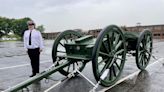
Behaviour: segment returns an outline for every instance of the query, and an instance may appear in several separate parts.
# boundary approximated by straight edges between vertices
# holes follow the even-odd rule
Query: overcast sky
[[[131,26],[136,26],[136,23],[140,22],[142,26],[143,25],[162,24],[164,24],[164,0],[0,0],[0,16],[4,17],[13,18],[20,18],[29,17],[33,19],[36,23],[38,25],[43,24],[46,29],[46,32],[54,32],[61,31],[69,29],[80,29],[87,30],[91,29],[102,28],[106,26],[111,24]]]

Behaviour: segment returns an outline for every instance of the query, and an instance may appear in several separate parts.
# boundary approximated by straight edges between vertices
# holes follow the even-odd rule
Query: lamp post
[[[140,30],[139,29],[141,25],[141,23],[139,21],[137,24],[136,22],[137,28],[138,33]]]

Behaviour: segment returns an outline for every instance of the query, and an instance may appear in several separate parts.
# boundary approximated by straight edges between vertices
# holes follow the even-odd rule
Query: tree
[[[19,19],[11,19],[4,17],[0,17],[0,37],[5,36],[3,35],[8,35],[9,32],[12,32],[17,35],[22,36],[22,35],[27,28],[28,30],[28,28],[27,24],[26,24],[28,20],[32,20],[31,19],[27,17]]]
[[[4,34],[4,33],[0,31],[0,39]]]
[[[40,31],[42,34],[45,30],[45,29],[43,25],[39,25],[39,27],[38,25],[36,29]]]
[[[6,35],[10,32],[11,28],[11,23],[10,19],[4,17],[0,17],[0,37],[3,37],[1,36]]]
[[[4,17],[0,17],[0,38],[5,35],[9,35],[7,34],[11,32],[14,33],[14,34],[19,36],[22,37],[24,33],[24,31],[28,29],[27,22],[27,21],[32,20],[28,17],[27,17],[19,19],[11,19]],[[45,29],[43,25],[41,25],[36,28],[36,29],[42,32],[44,32]]]
[[[29,18],[24,18],[20,19],[17,19],[12,21],[12,29],[13,33],[19,35],[19,36],[23,36],[24,31],[28,29],[27,22],[27,21],[32,19]]]

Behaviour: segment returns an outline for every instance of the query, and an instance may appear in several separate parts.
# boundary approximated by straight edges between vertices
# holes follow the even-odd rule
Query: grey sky
[[[46,27],[46,32],[52,32],[61,31],[69,29],[81,29],[85,30],[98,28],[102,28],[106,26],[111,24],[131,26],[135,26],[137,22],[140,22],[142,26],[143,25],[160,24],[164,24],[164,0],[0,0],[0,16],[12,18],[18,18],[29,17],[33,19],[38,25],[42,24]]]

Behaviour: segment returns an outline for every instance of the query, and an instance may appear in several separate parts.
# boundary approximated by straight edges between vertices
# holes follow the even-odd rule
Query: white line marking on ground
[[[124,81],[138,74],[140,71],[137,71],[123,78],[118,81],[113,85],[107,88],[105,88],[99,91],[100,92],[104,92],[110,89]],[[150,67],[155,64],[163,60],[164,60],[164,58],[161,58],[151,64],[147,66]]]
[[[61,83],[62,83],[60,80],[59,82],[55,84],[49,88],[44,91],[44,92],[48,92]]]
[[[0,68],[0,70],[3,70],[8,69],[21,67],[31,65],[29,64],[21,64],[23,65],[18,65],[14,66],[4,67]],[[40,64],[45,63],[51,62],[51,60],[47,60],[49,61],[41,62],[40,63]]]

